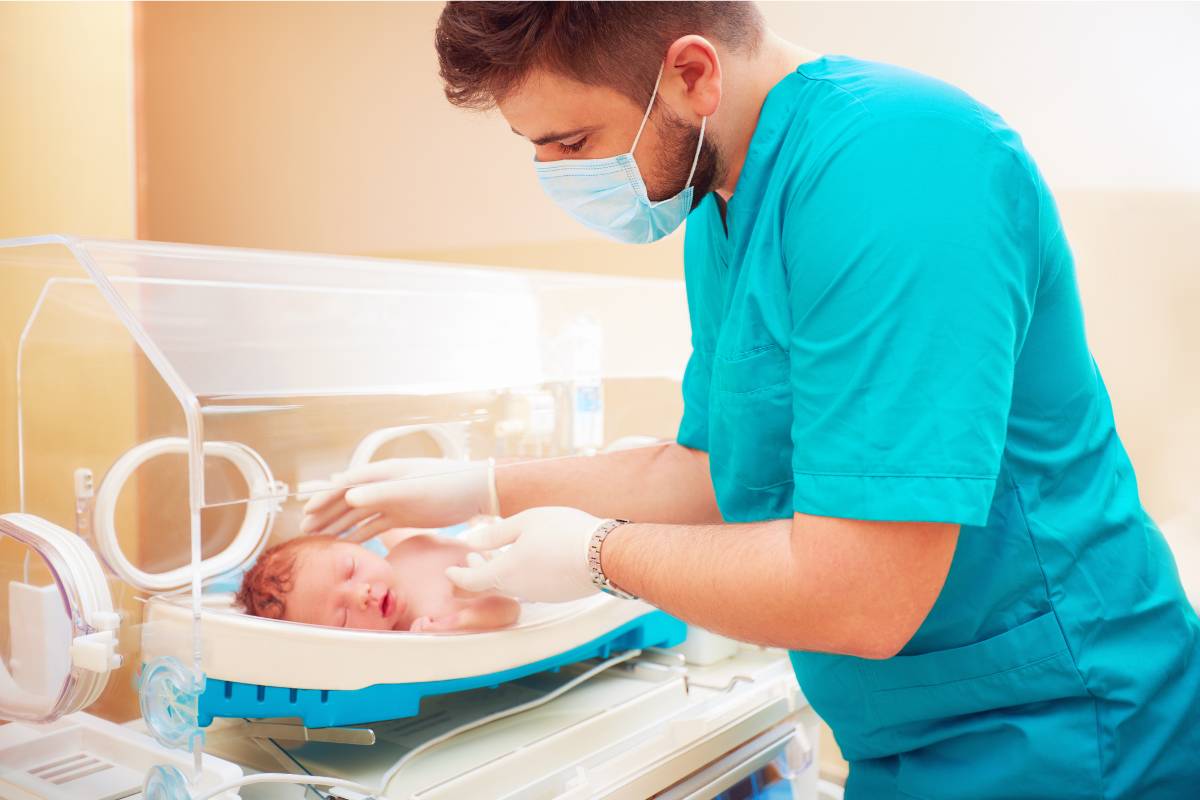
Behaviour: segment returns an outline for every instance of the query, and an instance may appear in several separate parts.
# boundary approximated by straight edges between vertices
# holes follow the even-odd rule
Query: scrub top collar
[[[770,172],[770,160],[777,149],[775,145],[779,138],[786,134],[792,120],[790,115],[774,112],[775,107],[785,106],[792,101],[804,82],[803,70],[822,64],[829,57],[824,56],[801,64],[771,88],[763,102],[734,193],[726,203],[723,216],[719,207],[713,209],[722,218],[727,240],[732,244],[736,241],[739,230],[738,209],[744,206],[756,208],[765,179]]]

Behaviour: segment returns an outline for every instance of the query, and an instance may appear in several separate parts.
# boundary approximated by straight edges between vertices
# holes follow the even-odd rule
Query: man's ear
[[[698,117],[708,117],[713,115],[719,106],[722,94],[722,73],[718,53],[712,43],[704,37],[694,34],[681,37],[673,42],[667,51],[660,91],[674,109],[689,108]]]

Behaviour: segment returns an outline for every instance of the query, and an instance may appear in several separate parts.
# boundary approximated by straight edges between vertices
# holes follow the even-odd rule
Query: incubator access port
[[[205,442],[202,449],[205,457],[228,461],[244,479],[249,495],[242,524],[230,544],[197,565],[187,564],[157,573],[143,569],[134,564],[121,547],[121,537],[117,527],[117,504],[122,491],[137,469],[153,459],[166,455],[187,455],[188,440],[178,437],[166,437],[145,442],[127,451],[110,467],[95,495],[92,527],[99,552],[106,566],[126,583],[146,592],[167,592],[188,586],[196,574],[203,581],[234,572],[255,558],[265,545],[281,503],[287,497],[288,487],[275,480],[265,460],[251,448],[236,442]]]

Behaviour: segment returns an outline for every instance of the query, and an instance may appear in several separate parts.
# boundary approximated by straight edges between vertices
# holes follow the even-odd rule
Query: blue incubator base
[[[655,647],[669,647],[682,643],[686,636],[686,624],[660,611],[653,611],[630,621],[589,642],[544,659],[494,673],[447,680],[399,684],[378,684],[354,690],[299,689],[251,684],[208,678],[198,704],[198,725],[207,727],[215,717],[262,718],[300,718],[307,727],[350,725],[415,716],[424,697],[495,686],[548,670],[554,670],[586,659],[607,657],[614,652]]]

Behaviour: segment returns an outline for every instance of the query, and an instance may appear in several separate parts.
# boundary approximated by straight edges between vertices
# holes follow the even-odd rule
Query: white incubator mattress
[[[565,604],[524,604],[516,625],[490,632],[434,633],[351,630],[260,618],[240,613],[229,594],[208,595],[201,617],[202,667],[207,678],[250,684],[324,690],[354,690],[378,684],[401,684],[451,680],[497,673],[544,660],[593,641],[648,614],[662,614],[647,604],[600,595]],[[144,663],[168,656],[190,664],[193,647],[193,618],[190,597],[181,595],[173,597],[158,596],[148,601],[142,636],[142,656]]]

